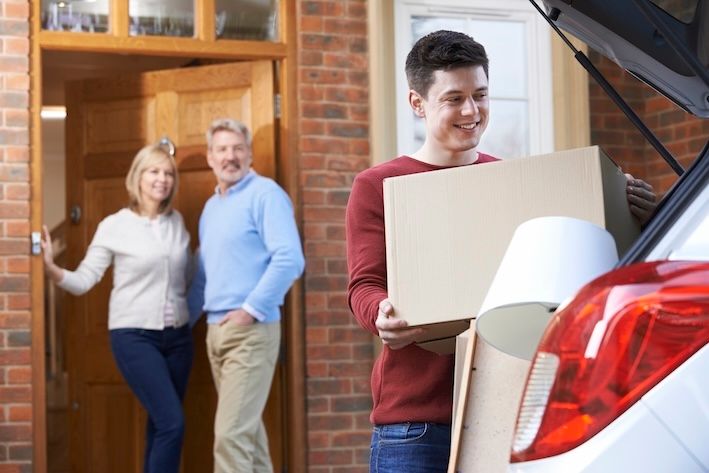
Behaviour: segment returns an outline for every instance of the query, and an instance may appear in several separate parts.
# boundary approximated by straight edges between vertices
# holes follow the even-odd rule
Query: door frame
[[[277,139],[279,144],[276,157],[277,180],[293,201],[297,221],[302,228],[297,168],[296,135],[297,123],[296,82],[297,78],[296,29],[296,0],[282,0],[280,10],[281,43],[273,43],[252,41],[215,40],[213,30],[214,0],[196,0],[196,23],[203,19],[194,38],[127,37],[127,0],[111,0],[112,7],[123,6],[112,9],[112,25],[118,33],[114,35],[41,31],[41,2],[31,2],[30,21],[30,210],[30,226],[32,232],[40,232],[43,218],[43,184],[41,112],[42,102],[42,52],[49,51],[120,53],[125,54],[175,56],[205,59],[248,60],[269,59],[278,65],[276,74],[281,102]],[[289,471],[306,471],[307,449],[303,307],[303,284],[299,279],[289,292],[285,307],[284,332],[286,339],[286,372],[285,419],[289,435],[285,437],[287,467]],[[47,473],[47,417],[45,349],[44,279],[42,257],[33,257],[30,263],[30,289],[32,321],[32,418],[33,472]]]

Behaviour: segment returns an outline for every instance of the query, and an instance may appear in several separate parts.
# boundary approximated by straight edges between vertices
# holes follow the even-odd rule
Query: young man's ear
[[[413,110],[416,115],[421,118],[425,117],[425,113],[423,105],[423,99],[415,90],[411,89],[409,92],[409,103]]]

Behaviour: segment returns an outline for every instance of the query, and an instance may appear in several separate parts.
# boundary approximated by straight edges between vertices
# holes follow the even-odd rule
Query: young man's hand
[[[631,213],[644,225],[652,215],[656,207],[656,195],[652,186],[646,182],[640,179],[636,179],[630,174],[626,173],[627,183],[626,189],[627,197]]]
[[[409,328],[406,320],[392,318],[395,310],[389,301],[386,299],[380,302],[378,316],[375,324],[383,344],[394,350],[402,348],[418,340],[421,335],[426,332],[424,328],[417,327]]]

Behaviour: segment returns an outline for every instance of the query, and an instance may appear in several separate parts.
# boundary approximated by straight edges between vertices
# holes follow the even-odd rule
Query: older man
[[[207,349],[214,381],[218,392],[218,403],[215,420],[214,473],[255,472],[272,472],[267,436],[261,417],[268,397],[280,345],[280,307],[288,290],[304,269],[304,258],[291,202],[287,194],[273,180],[259,175],[251,167],[253,159],[250,132],[244,124],[231,119],[219,119],[214,121],[207,132],[208,162],[217,179],[216,193],[205,204],[199,223],[200,248],[197,273],[190,290],[190,300],[193,313],[207,312]]]

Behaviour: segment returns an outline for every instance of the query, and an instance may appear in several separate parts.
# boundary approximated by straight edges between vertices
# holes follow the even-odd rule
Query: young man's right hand
[[[393,318],[394,308],[387,298],[380,302],[379,307],[378,316],[375,324],[382,342],[390,348],[396,350],[404,347],[416,341],[425,333],[425,329],[420,327],[415,327],[409,328],[405,320]]]

